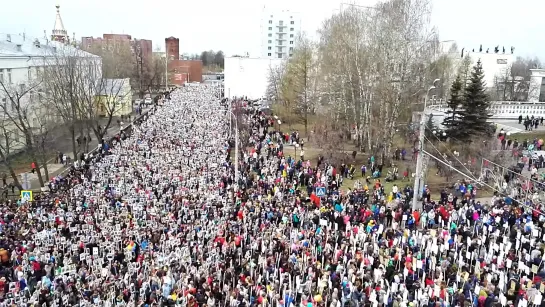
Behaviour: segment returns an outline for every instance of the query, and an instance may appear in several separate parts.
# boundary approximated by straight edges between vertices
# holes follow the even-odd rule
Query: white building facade
[[[0,104],[0,117],[1,129],[10,129],[14,143],[23,146],[24,141],[22,133],[15,127],[7,128],[12,120],[7,114],[16,113],[10,96],[19,95],[19,107],[27,109],[28,125],[33,128],[38,128],[43,125],[44,121],[55,122],[56,117],[55,110],[46,106],[47,92],[39,78],[49,65],[61,66],[65,59],[72,58],[79,59],[79,65],[91,65],[101,68],[102,62],[101,58],[83,51],[59,41],[51,41],[47,39],[31,39],[21,35],[0,34]],[[101,71],[96,71],[97,78],[101,78]]]
[[[300,13],[292,12],[288,10],[270,10],[264,9],[261,24],[261,57],[272,59],[280,59],[289,57],[293,52],[298,37],[301,32],[301,17]]]
[[[495,52],[494,48],[482,48],[473,49],[457,47],[456,42],[452,40],[440,42],[435,57],[436,60],[439,56],[447,56],[454,61],[452,74],[456,75],[464,57],[468,56],[471,60],[471,67],[475,66],[479,60],[481,62],[484,74],[484,79],[486,86],[490,88],[495,86],[497,80],[501,80],[506,78],[506,72],[508,72],[508,68],[512,65],[516,58],[509,47],[509,49],[500,46],[498,52]]]
[[[483,69],[484,75],[484,80],[486,84],[486,87],[494,87],[497,79],[502,80],[506,78],[506,73],[508,73],[508,70],[515,60],[515,56],[510,53],[503,53],[469,52],[466,51],[464,55],[468,54],[472,61],[472,66],[476,65],[476,63],[480,60]]]
[[[226,57],[224,60],[224,89],[225,97],[231,98],[236,97],[247,97],[250,99],[257,99],[266,97],[267,88],[271,69],[274,69],[282,64],[283,59],[275,58],[254,58],[232,57]]]
[[[528,99],[530,103],[545,103],[545,69],[530,69],[531,74],[530,85],[528,95]]]

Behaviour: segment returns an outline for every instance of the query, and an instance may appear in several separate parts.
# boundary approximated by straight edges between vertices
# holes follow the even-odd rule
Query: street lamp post
[[[169,59],[168,52],[166,49],[165,54],[165,90],[168,91],[168,61]],[[172,59],[173,59],[172,55],[171,58]]]
[[[239,148],[239,138],[238,123],[236,119],[236,115],[232,112],[231,106],[228,111],[229,115],[230,127],[229,135],[231,136],[232,130],[232,122],[234,117],[235,125],[235,192],[238,191],[238,187],[239,173],[238,166],[239,160],[238,162]]]
[[[420,121],[419,142],[419,149],[417,155],[417,161],[415,178],[413,196],[412,205],[412,209],[415,210],[418,208],[418,199],[422,192],[422,188],[420,186],[423,179],[422,169],[423,167],[424,142],[425,140],[425,131],[426,117],[425,113],[430,91],[436,88],[435,84],[441,80],[436,78],[428,90],[426,94],[424,103],[424,107]]]

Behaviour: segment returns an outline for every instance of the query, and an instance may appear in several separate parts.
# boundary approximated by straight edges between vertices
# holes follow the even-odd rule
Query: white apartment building
[[[297,38],[301,31],[301,17],[300,13],[292,12],[288,10],[268,10],[264,9],[261,25],[261,57],[266,58],[286,58],[291,56],[295,46]]]

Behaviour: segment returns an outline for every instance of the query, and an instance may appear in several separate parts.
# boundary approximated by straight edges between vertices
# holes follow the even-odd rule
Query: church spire
[[[54,26],[52,33],[51,39],[57,41],[68,43],[69,39],[66,29],[64,27],[61,16],[60,15],[60,5],[56,5],[56,10],[57,10],[55,23]]]

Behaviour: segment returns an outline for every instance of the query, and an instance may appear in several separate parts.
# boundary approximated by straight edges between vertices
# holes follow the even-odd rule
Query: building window
[[[283,25],[283,21],[279,21],[279,25],[282,26]]]
[[[11,69],[7,69],[8,83],[11,84],[12,82],[12,78]]]
[[[271,31],[272,29],[272,27],[268,27],[268,30]]]
[[[291,46],[294,42],[292,41],[290,41]]]
[[[293,38],[294,36],[294,34],[290,34],[290,38]]]
[[[4,69],[0,69],[0,82],[3,82],[4,80]]]
[[[269,45],[268,50],[271,50],[273,48],[270,46]]]
[[[272,40],[268,40],[268,43],[271,44],[272,42]]]
[[[278,53],[278,58],[283,58],[282,53]]]
[[[269,24],[272,24],[273,23],[272,20],[269,20]]]
[[[268,56],[271,56],[271,53],[268,53]]]
[[[294,31],[294,28],[290,28],[290,31]]]
[[[293,47],[290,47],[289,50],[290,52],[293,51]]]
[[[293,25],[294,23],[293,19],[292,21],[289,23]]]
[[[270,33],[269,32],[268,37],[272,37],[272,33]]]
[[[27,75],[29,82],[32,78],[31,67],[29,67],[27,73]]]

